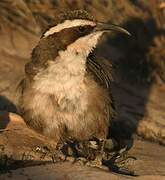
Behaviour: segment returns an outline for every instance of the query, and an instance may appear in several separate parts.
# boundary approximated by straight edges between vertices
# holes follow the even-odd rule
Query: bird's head
[[[129,35],[129,32],[123,28],[113,24],[105,23],[98,22],[84,10],[78,10],[74,11],[71,11],[60,16],[57,21],[56,24],[49,26],[43,34],[38,44],[34,49],[32,55],[32,61],[26,65],[26,69],[27,73],[29,69],[33,70],[35,74],[35,69],[39,66],[45,66],[47,65],[47,61],[53,61],[58,57],[60,53],[67,50],[68,52],[78,56],[82,56],[85,60],[88,56],[90,52],[91,53],[96,46],[100,37],[106,32],[113,31],[124,33]],[[28,67],[31,66],[30,68]]]

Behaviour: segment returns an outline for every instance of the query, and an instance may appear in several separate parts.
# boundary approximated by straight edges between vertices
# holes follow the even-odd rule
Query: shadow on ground
[[[0,133],[4,131],[3,130],[7,128],[8,123],[9,125],[10,120],[9,116],[9,112],[17,112],[16,106],[9,100],[3,96],[0,96]]]
[[[110,130],[110,136],[113,137],[119,141],[122,139],[128,139],[132,140],[131,146],[133,145],[133,141],[132,137],[137,131],[140,122],[144,117],[147,113],[146,108],[152,87],[155,83],[154,75],[155,69],[154,65],[151,60],[149,54],[151,49],[154,45],[154,38],[160,35],[164,35],[164,31],[158,29],[154,19],[148,19],[146,22],[139,18],[131,18],[121,26],[125,27],[125,28],[133,35],[129,37],[124,35],[118,34],[108,38],[105,42],[111,46],[117,48],[121,54],[120,58],[114,60],[112,55],[110,51],[106,54],[103,55],[107,58],[112,57],[113,64],[114,68],[114,81],[112,87],[113,95],[116,102],[117,117],[112,123]]]

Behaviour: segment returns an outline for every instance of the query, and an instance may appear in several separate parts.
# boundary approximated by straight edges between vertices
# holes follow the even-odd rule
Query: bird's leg
[[[118,144],[118,149],[119,147],[118,151],[117,151],[112,155],[107,157],[109,158],[105,159],[104,163],[107,167],[108,165],[110,169],[115,172],[123,174],[132,175],[134,176],[135,174],[133,170],[132,171],[133,164],[136,159],[135,157],[131,156],[128,155],[129,144],[125,144],[124,146],[119,143]]]
[[[129,161],[129,160],[133,159],[131,160],[136,160],[136,158],[132,156],[129,156],[128,151],[130,148],[130,144],[131,140],[125,140],[125,143],[122,145],[121,146],[119,150],[118,150],[116,154],[116,158],[115,163],[119,165],[121,167],[128,163]]]
[[[107,154],[107,152],[105,150],[105,143],[108,149],[109,147],[109,150],[112,150],[114,146],[111,140],[111,144],[110,142],[110,138],[109,141],[107,141],[104,139],[91,138],[93,139],[84,141],[80,142],[77,142],[76,147],[75,145],[78,157],[76,160],[81,161],[82,159],[84,164],[89,166],[103,168],[102,163],[103,159]]]
[[[113,150],[116,145],[114,140],[110,139],[102,139],[92,138],[91,140],[79,141],[78,141],[71,138],[64,143],[63,144],[61,150],[65,156],[66,157],[65,159],[70,161],[71,158],[71,156],[74,163],[79,163],[94,167],[99,167],[99,169],[102,165],[102,162],[105,157],[109,158],[109,155],[108,157],[110,151]],[[74,161],[73,159],[74,157]]]
[[[110,169],[111,169],[116,172],[119,173],[129,175],[135,176],[135,173],[132,168],[133,166],[133,164],[136,159],[135,157],[131,156],[128,155],[128,151],[125,149],[120,150],[119,152],[115,153],[113,157],[110,159],[111,163],[111,165]]]
[[[102,157],[100,156],[99,155],[96,159],[96,155],[100,151],[99,142],[98,140],[90,140],[80,141],[69,138],[65,143],[64,142],[60,149],[63,154],[64,154],[66,158],[65,159],[70,161],[72,159],[74,163],[79,163],[89,165],[88,161],[89,162],[94,162],[96,160],[96,163],[100,165],[101,165],[101,161]]]
[[[60,143],[57,152],[58,155],[55,155],[55,158],[59,159],[59,154],[63,154],[63,160],[71,161],[72,163],[76,163],[93,167],[98,167],[105,170],[105,166],[109,168],[113,171],[120,173],[132,175],[135,173],[127,167],[131,165],[130,161],[133,160],[137,159],[131,156],[128,156],[128,151],[127,146],[124,147],[119,150],[114,152],[114,151],[117,146],[119,147],[119,144],[113,139],[99,139],[95,138],[91,140],[81,141],[79,141],[71,138],[66,141],[67,142]]]
[[[57,149],[62,153],[64,157],[64,161],[69,161],[73,163],[77,163],[78,162],[82,164],[85,164],[86,163],[86,159],[84,155],[83,147],[82,145],[81,147],[82,143],[81,141],[78,141],[72,138],[68,138],[65,142],[62,142],[58,143]]]
[[[68,158],[68,157],[72,157],[76,159],[78,156],[76,148],[76,141],[72,139],[70,139],[68,140],[62,144],[60,148],[61,152],[65,155],[65,160],[69,159]]]
[[[136,158],[128,155],[128,150],[131,146],[130,145],[131,142],[127,140],[123,140],[120,142],[119,140],[119,142],[113,139],[114,138],[111,138],[101,141],[100,153],[102,158],[102,165],[107,167],[114,172],[124,174],[131,175],[135,175],[133,170],[130,169],[133,169],[133,163]]]
[[[89,148],[88,161],[86,165],[91,166],[89,167],[94,167],[103,168],[102,166],[102,162],[104,151],[104,140],[100,139],[101,140],[97,139],[95,139],[93,140],[88,142],[88,147],[86,148]]]

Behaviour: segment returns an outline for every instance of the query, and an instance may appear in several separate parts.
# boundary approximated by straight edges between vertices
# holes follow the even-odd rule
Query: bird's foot
[[[136,176],[135,173],[133,169],[134,165],[134,163],[136,159],[134,156],[130,156],[129,157],[128,152],[125,148],[123,149],[122,149],[118,152],[113,155],[110,160],[110,164],[109,168],[118,173],[134,176]]]
[[[97,154],[94,160],[91,160],[86,163],[87,166],[101,168],[99,169],[103,169],[102,159],[102,155],[101,154]]]
[[[77,164],[85,165],[93,167],[96,167],[104,169],[102,165],[103,165],[102,162],[103,158],[107,155],[107,149],[110,150],[112,150],[114,146],[113,143],[113,141],[109,139],[110,140],[100,140],[95,138],[91,140],[81,141],[79,141],[71,139],[68,140],[64,143],[59,146],[61,151],[64,155],[65,156],[65,160],[70,161]],[[105,145],[106,147],[106,152],[105,149]]]
[[[117,143],[117,142],[112,139],[101,140],[97,139],[85,141],[79,141],[71,139],[70,139],[63,143],[59,143],[55,151],[52,152],[52,158],[53,162],[66,161],[82,165],[86,165],[91,167],[95,167],[103,169],[109,169],[117,173],[125,174],[130,175],[134,175],[135,173],[131,170],[133,166],[133,163],[136,158],[128,155],[127,151],[128,153],[127,147],[121,149],[117,152],[114,152],[114,148],[116,147]],[[45,148],[44,151],[45,153]]]
[[[60,150],[64,155],[66,160],[71,159],[71,157],[75,159],[73,161],[74,163],[89,164],[88,162],[94,162],[95,160],[98,161],[98,159],[100,159],[100,163],[98,164],[101,164],[101,158],[97,158],[96,157],[99,153],[100,155],[100,150],[102,145],[101,144],[98,140],[80,141],[75,140],[71,139],[70,139],[64,143],[60,145]]]

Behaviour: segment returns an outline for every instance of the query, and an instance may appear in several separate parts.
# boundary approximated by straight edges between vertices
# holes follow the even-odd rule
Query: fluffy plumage
[[[21,112],[28,124],[37,130],[53,138],[57,141],[61,140],[65,140],[70,137],[82,140],[90,139],[90,138],[95,137],[104,139],[108,134],[108,130],[113,114],[112,99],[109,90],[111,79],[111,65],[105,61],[100,61],[96,58],[92,58],[92,53],[97,44],[99,39],[103,32],[103,31],[94,32],[93,29],[95,26],[96,22],[85,18],[87,18],[86,12],[79,14],[77,10],[77,14],[72,12],[70,16],[65,16],[65,19],[61,25],[50,28],[44,34],[37,46],[33,51],[31,61],[26,66],[26,77],[22,84],[22,97],[20,101]],[[73,19],[77,19],[78,24],[72,26],[74,20],[69,23],[70,17]],[[74,14],[78,15],[74,18]]]

